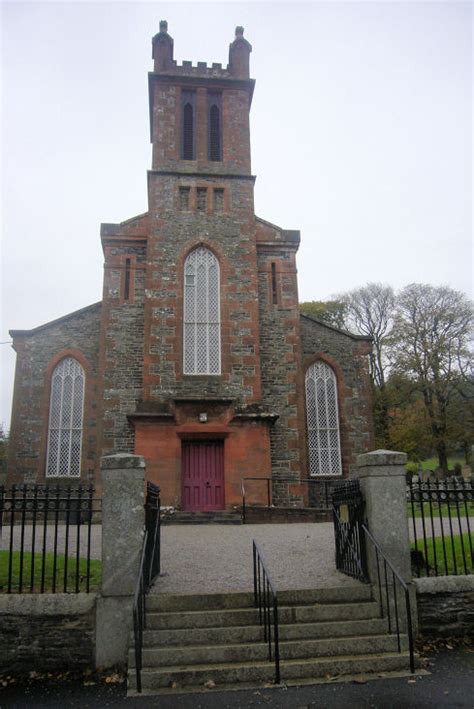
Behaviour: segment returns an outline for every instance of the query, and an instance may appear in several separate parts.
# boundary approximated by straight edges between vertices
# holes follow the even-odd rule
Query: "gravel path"
[[[166,525],[162,527],[162,576],[157,580],[154,590],[158,592],[205,592],[237,590],[251,590],[253,582],[252,553],[252,538],[256,540],[265,555],[272,578],[279,589],[303,588],[355,584],[353,580],[337,571],[334,564],[334,535],[332,523],[306,524],[225,525]],[[101,559],[101,525],[91,525],[91,558]],[[65,525],[59,525],[57,532],[57,554],[65,553]],[[76,527],[69,527],[69,553],[74,555],[76,546]],[[25,525],[24,550],[31,550],[32,525]],[[85,556],[87,547],[87,527],[81,529],[80,542],[81,554]],[[10,527],[4,527],[0,548],[5,549],[9,548]],[[54,526],[48,529],[46,549],[51,552],[54,547]],[[41,552],[43,543],[42,530],[37,527],[35,545],[36,551]],[[18,525],[14,530],[14,548],[20,549],[20,529]]]
[[[91,527],[91,559],[101,559],[101,547],[102,529],[100,524],[93,524]],[[66,527],[63,523],[57,526],[57,554],[65,554],[66,531]],[[68,541],[68,555],[75,555],[76,551],[77,527],[73,525],[69,526]],[[80,546],[80,555],[85,557],[87,553],[88,533],[88,527],[85,525],[80,528],[79,540]],[[53,552],[55,543],[55,533],[54,524],[47,527],[46,543],[45,546],[47,552]],[[26,524],[24,530],[24,551],[31,551],[33,538],[33,526]],[[4,550],[9,549],[11,528],[7,525],[4,526],[0,539],[0,549]],[[37,526],[35,532],[35,553],[42,553],[43,547],[43,527]],[[13,535],[13,548],[18,551],[21,547],[21,525],[15,525]]]
[[[162,574],[153,588],[157,592],[205,592],[237,590],[250,590],[252,586],[252,538],[257,541],[264,553],[271,576],[278,589],[329,587],[356,583],[353,580],[337,571],[334,564],[334,535],[332,523],[306,523],[302,524],[218,525],[168,525],[162,527]],[[101,559],[101,525],[91,526],[91,559]],[[65,553],[65,525],[59,525],[58,531],[57,553]],[[74,554],[76,547],[76,529],[73,525],[69,531],[69,554]],[[4,527],[0,544],[0,549],[9,549],[10,528]],[[82,527],[80,539],[81,555],[85,556],[87,547],[87,527]],[[26,524],[24,550],[31,550],[32,526]],[[46,548],[51,552],[54,547],[54,527],[48,529]],[[20,526],[14,528],[14,549],[20,549]],[[39,553],[42,549],[42,530],[37,529],[35,547]],[[418,540],[422,530],[422,521],[417,518]],[[435,535],[440,533],[440,524],[438,518],[435,522]],[[431,536],[431,524],[426,524],[426,535]],[[462,528],[467,531],[466,519],[462,520]],[[459,527],[456,522],[453,532],[459,534]],[[413,541],[412,525],[410,519],[410,535]],[[449,527],[445,524],[445,534],[449,534]]]
[[[252,539],[256,540],[264,554],[270,574],[278,589],[329,587],[343,585],[353,585],[358,582],[336,571],[334,560],[334,535],[332,523],[296,523],[292,524],[267,524],[235,526],[192,525],[180,526],[170,525],[162,528],[162,575],[155,583],[154,592],[215,592],[237,590],[249,590],[253,589]]]
[[[435,517],[431,522],[431,518],[425,518],[424,524],[426,537],[429,538],[433,536],[433,528],[434,530],[434,535],[441,537],[443,532],[446,539],[451,535],[449,518],[443,518]],[[469,531],[474,532],[474,518],[461,517],[458,519],[453,517],[452,522],[452,529],[453,537]],[[420,518],[416,518],[416,527],[418,542],[423,535],[423,520]],[[414,541],[413,524],[413,520],[409,517],[409,527],[410,539]]]

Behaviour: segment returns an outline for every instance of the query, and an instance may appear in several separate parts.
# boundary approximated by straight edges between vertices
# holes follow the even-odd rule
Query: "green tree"
[[[6,474],[7,463],[8,455],[8,448],[9,436],[4,425],[5,424],[0,424],[0,484],[2,481],[2,474]]]
[[[471,463],[471,451],[474,444],[474,377],[467,377],[465,381],[461,381],[458,386],[453,392],[448,405],[448,436],[451,452],[462,453],[467,464]]]
[[[403,289],[397,299],[397,307],[391,343],[392,370],[409,379],[421,397],[429,420],[434,448],[437,454],[440,468],[447,472],[448,468],[449,426],[449,406],[462,389],[472,372],[473,355],[471,348],[474,324],[473,304],[465,295],[448,287],[438,287],[422,284],[410,284]]]
[[[422,399],[417,399],[414,401],[408,401],[397,407],[389,409],[389,433],[391,446],[394,450],[398,450],[406,452],[410,460],[418,462],[429,456],[432,450],[432,440],[430,424]]]
[[[346,308],[345,304],[336,300],[330,300],[326,301],[311,301],[300,303],[300,311],[305,314],[331,326],[341,329],[345,329],[345,314]]]

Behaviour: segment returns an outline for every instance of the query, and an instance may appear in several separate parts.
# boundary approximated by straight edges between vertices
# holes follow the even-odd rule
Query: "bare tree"
[[[387,446],[389,438],[389,416],[386,389],[386,371],[388,363],[385,351],[387,341],[392,331],[395,302],[393,287],[379,283],[369,283],[366,285],[337,296],[337,300],[345,305],[344,313],[346,329],[371,337],[373,344],[372,352],[369,358],[369,369],[373,385],[375,432],[378,445]]]
[[[393,320],[395,305],[395,295],[392,287],[379,283],[368,283],[367,285],[350,291],[337,297],[337,300],[345,304],[345,322],[346,328],[371,337],[373,341],[373,350],[370,360],[370,371],[372,379],[375,385],[383,389],[385,384],[385,374],[387,363],[384,351],[384,347],[393,327]]]
[[[441,468],[447,472],[448,407],[455,392],[460,392],[463,383],[472,371],[473,355],[471,347],[474,327],[474,314],[473,303],[463,294],[448,287],[438,287],[422,284],[410,284],[403,289],[397,299],[397,311],[391,340],[394,370],[410,378],[421,394],[429,418],[434,444]]]

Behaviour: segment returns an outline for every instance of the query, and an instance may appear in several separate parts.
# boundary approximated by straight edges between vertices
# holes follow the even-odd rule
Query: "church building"
[[[370,339],[343,332],[299,313],[296,260],[300,231],[282,228],[254,214],[254,177],[251,170],[249,115],[255,83],[248,72],[251,46],[237,26],[227,65],[176,61],[166,22],[162,22],[152,41],[154,68],[149,74],[149,106],[152,165],[147,175],[148,211],[118,224],[102,223],[100,233],[104,256],[103,300],[34,329],[10,331],[17,357],[8,475],[8,483],[92,482],[100,489],[100,457],[111,453],[132,452],[145,456],[147,478],[162,486],[162,504],[191,512],[229,509],[240,503],[242,477],[272,477],[274,500],[283,504],[298,504],[288,480],[338,480],[349,475],[358,455],[373,448],[372,413],[367,357],[371,349]],[[265,498],[267,487],[256,485],[254,499]]]

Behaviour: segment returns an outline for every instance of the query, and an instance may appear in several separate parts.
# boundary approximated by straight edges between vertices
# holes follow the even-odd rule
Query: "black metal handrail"
[[[401,586],[405,596],[405,602],[408,642],[409,644],[410,668],[411,673],[415,673],[414,658],[414,644],[410,596],[408,586],[388,558],[378,543],[365,524],[361,524],[361,528],[366,538],[372,545],[375,551],[380,610],[382,619],[385,617],[384,608],[384,599],[386,606],[386,611],[389,633],[392,633],[392,626],[393,626],[390,595],[389,588],[389,570],[391,574],[391,581],[394,612],[394,618],[397,637],[398,652],[402,653],[401,644],[400,620],[396,582]],[[382,588],[382,577],[385,584],[385,593]],[[382,576],[380,562],[383,561],[383,571]]]
[[[156,577],[160,572],[161,562],[161,522],[160,499],[160,487],[148,482],[145,506],[145,529],[138,573],[135,587],[133,603],[133,622],[136,682],[137,692],[141,693],[142,689],[141,677],[142,663],[143,632],[146,627],[146,595]]]
[[[298,480],[286,477],[282,478],[263,477],[253,476],[246,476],[241,479],[242,511],[242,520],[245,525],[246,520],[247,496],[245,481],[254,481],[262,483],[266,482],[266,497],[267,501],[266,508],[270,508],[273,502],[272,497],[272,483],[282,483],[290,485],[303,487],[307,484],[308,488],[312,485],[322,489],[322,498],[325,504],[320,508],[325,509],[330,509],[330,487],[334,484],[332,480],[325,480],[305,478]]]
[[[264,639],[268,644],[268,653],[269,661],[274,660],[275,666],[275,684],[280,684],[280,664],[279,641],[278,608],[278,604],[277,593],[266,566],[263,555],[255,540],[253,540],[253,561],[254,583],[254,604],[259,610],[259,623],[264,626]],[[272,635],[272,619],[273,621],[273,638]]]
[[[72,485],[18,484],[7,488],[0,485],[0,537],[4,537],[6,550],[6,582],[4,590],[8,593],[46,593],[90,591],[92,540],[92,524],[100,521],[101,509],[101,499],[94,496],[94,487],[90,485]],[[14,559],[18,553],[18,564]]]
[[[144,568],[147,585],[148,590],[161,570],[161,519],[160,496],[160,487],[151,483],[147,483],[147,499],[145,507],[145,527],[148,533],[146,543],[145,567]]]
[[[135,665],[137,692],[141,693],[142,689],[141,680],[143,637],[143,631],[146,626],[146,600],[145,565],[145,560],[148,536],[148,532],[145,531],[138,575],[135,588],[133,604],[133,619],[134,643]]]

